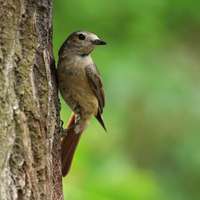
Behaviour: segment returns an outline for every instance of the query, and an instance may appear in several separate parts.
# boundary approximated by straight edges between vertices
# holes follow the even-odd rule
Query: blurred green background
[[[200,68],[200,2],[196,0],[185,1],[163,0],[154,0],[150,1],[144,0],[103,0],[99,1],[89,0],[61,0],[54,2],[53,24],[54,32],[54,53],[57,62],[59,48],[67,37],[76,30],[86,30],[97,34],[100,39],[107,42],[108,46],[99,46],[92,52],[92,56],[101,73],[106,93],[106,105],[103,115],[107,127],[108,133],[105,132],[95,118],[92,119],[89,128],[83,134],[76,152],[70,173],[64,180],[64,195],[66,200],[168,200],[195,200],[200,199]],[[71,111],[61,99],[62,106],[61,117],[66,127]]]

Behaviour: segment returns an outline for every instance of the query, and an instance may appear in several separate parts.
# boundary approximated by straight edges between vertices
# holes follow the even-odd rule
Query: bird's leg
[[[69,128],[65,129],[63,127],[64,122],[61,120],[60,121],[61,123],[59,127],[61,133],[62,133],[61,137],[67,136],[66,132],[72,128],[73,128],[78,124],[79,120],[79,119],[75,122],[77,123],[75,123],[71,126]]]

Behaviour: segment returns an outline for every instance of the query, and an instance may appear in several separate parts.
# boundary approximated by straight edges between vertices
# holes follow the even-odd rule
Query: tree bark
[[[52,47],[52,14],[53,0],[0,0],[0,200],[14,199],[21,200],[31,199],[44,200],[58,200],[63,199],[60,153],[61,152],[60,139],[60,135],[58,129],[60,118],[59,114],[60,110],[60,104],[58,99],[58,95],[55,66]]]

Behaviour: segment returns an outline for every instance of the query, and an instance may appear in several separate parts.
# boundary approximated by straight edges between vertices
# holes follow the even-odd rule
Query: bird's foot
[[[66,132],[71,129],[73,128],[78,124],[79,120],[71,126],[66,129],[63,128],[63,125],[64,123],[61,119],[60,122],[61,123],[59,127],[59,129],[61,133],[61,138],[68,135],[67,134]]]
[[[61,119],[60,121],[60,126],[58,127],[61,133],[61,138],[68,135],[66,133],[68,129],[64,129],[63,126],[64,123]]]

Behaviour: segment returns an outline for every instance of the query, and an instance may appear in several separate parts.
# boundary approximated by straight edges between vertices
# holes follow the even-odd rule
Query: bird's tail
[[[69,129],[66,133],[67,135],[63,137],[61,141],[62,143],[61,153],[62,171],[62,176],[65,177],[68,173],[71,167],[72,162],[74,154],[81,136],[83,132],[82,130],[80,133],[75,133],[75,127]],[[67,129],[75,124],[75,113],[72,113],[71,117],[67,126]]]

